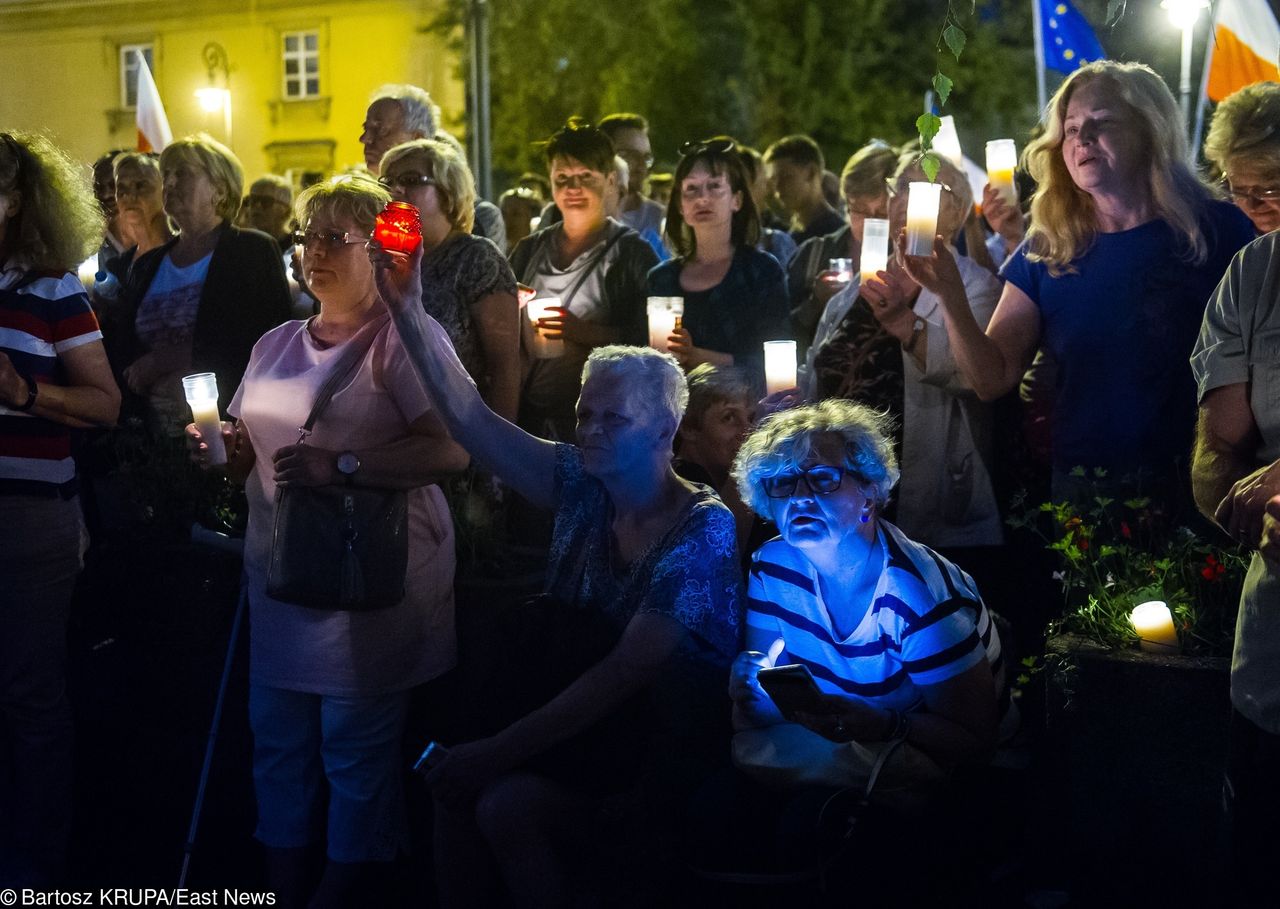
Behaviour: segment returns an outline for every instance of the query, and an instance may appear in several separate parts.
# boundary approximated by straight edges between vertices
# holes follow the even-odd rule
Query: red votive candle
[[[418,209],[410,203],[393,201],[377,216],[373,238],[386,250],[410,254],[417,248],[421,241],[421,224]]]

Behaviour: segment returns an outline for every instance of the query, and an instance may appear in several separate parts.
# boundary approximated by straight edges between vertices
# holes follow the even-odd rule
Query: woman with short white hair
[[[1189,501],[1187,460],[1195,424],[1196,390],[1187,364],[1208,299],[1234,253],[1253,238],[1253,227],[1239,210],[1215,199],[1189,168],[1187,142],[1174,98],[1160,77],[1145,65],[1102,61],[1082,66],[1065,81],[1051,102],[1045,132],[1026,149],[1025,160],[1038,188],[1031,204],[1031,227],[1026,239],[1003,268],[1004,290],[986,330],[971,309],[955,257],[939,236],[930,256],[905,256],[905,235],[897,240],[909,276],[941,298],[948,335],[959,371],[984,401],[997,398],[1015,388],[1039,346],[1045,346],[1057,364],[1053,426],[1052,484],[1055,498],[1089,499],[1098,494],[1096,483],[1072,475],[1076,467],[1105,471],[1111,495],[1155,494],[1175,509]]]
[[[495,902],[492,877],[478,872],[487,851],[497,859],[510,892],[538,905],[566,905],[575,885],[566,862],[566,837],[580,836],[584,826],[574,822],[594,804],[588,796],[633,787],[638,777],[629,772],[670,729],[660,720],[631,718],[635,700],[655,697],[657,685],[675,686],[661,701],[685,711],[692,702],[714,703],[724,695],[715,678],[737,651],[742,596],[732,516],[711,490],[682,480],[672,469],[672,443],[687,401],[686,381],[673,357],[648,348],[604,346],[592,351],[582,372],[575,445],[541,440],[504,420],[485,405],[453,351],[441,326],[421,308],[420,252],[405,258],[371,246],[380,288],[422,382],[438,403],[452,434],[483,465],[531,503],[556,512],[545,591],[571,617],[570,634],[595,629],[592,657],[575,650],[582,669],[492,735],[456,746],[426,778],[437,800],[437,875],[445,905],[486,905]],[[680,748],[693,752],[709,728],[685,727]],[[528,690],[546,682],[521,675],[517,684]],[[656,746],[657,760],[688,759]],[[613,736],[622,717],[626,736]]]

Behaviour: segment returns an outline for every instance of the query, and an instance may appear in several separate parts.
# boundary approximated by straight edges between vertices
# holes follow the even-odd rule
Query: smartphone
[[[817,713],[826,712],[822,704],[823,692],[819,689],[808,668],[799,664],[791,664],[758,671],[757,680],[784,716],[789,719],[798,712]]]
[[[413,770],[421,775],[425,776],[443,761],[448,754],[448,749],[437,742],[432,740],[426,747],[413,766]]]

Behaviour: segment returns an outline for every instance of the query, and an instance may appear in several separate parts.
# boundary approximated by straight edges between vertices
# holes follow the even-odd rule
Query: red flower
[[[1090,542],[1088,538],[1081,536],[1076,541],[1076,545],[1080,550],[1085,551],[1090,548]]]
[[[1212,582],[1216,576],[1214,569],[1210,567],[1206,567],[1201,570],[1201,574],[1204,579]]]
[[[1127,522],[1122,521],[1120,527],[1121,535],[1126,539],[1132,539],[1132,532]]]

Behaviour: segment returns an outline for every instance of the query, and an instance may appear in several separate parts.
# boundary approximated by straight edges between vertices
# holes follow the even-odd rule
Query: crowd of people
[[[121,150],[83,168],[43,137],[0,131],[0,722],[11,754],[0,876],[44,885],[62,880],[70,822],[71,724],[65,680],[67,614],[87,543],[80,492],[112,465],[76,458],[129,431],[189,483],[243,488],[256,828],[282,906],[342,906],[409,846],[402,752],[414,694],[465,672],[474,655],[455,630],[456,536],[475,516],[457,478],[482,479],[490,529],[524,510],[547,514],[543,595],[506,611],[487,633],[503,637],[466,712],[425,770],[434,827],[435,877],[443,905],[562,905],[600,885],[596,855],[624,827],[657,885],[672,868],[781,867],[816,849],[830,795],[885,778],[913,793],[936,792],[959,766],[980,765],[1017,729],[1000,629],[1028,620],[1000,594],[1014,573],[1004,535],[1011,449],[1060,501],[1151,496],[1173,515],[1202,515],[1255,553],[1243,594],[1232,681],[1233,729],[1228,789],[1242,869],[1277,843],[1269,809],[1280,804],[1280,629],[1274,607],[1280,551],[1280,427],[1271,377],[1280,367],[1274,230],[1280,222],[1280,84],[1254,84],[1218,106],[1204,150],[1209,172],[1196,173],[1173,95],[1147,66],[1104,62],[1083,66],[1060,86],[1022,157],[1023,206],[987,187],[978,201],[963,169],[942,161],[937,232],[926,256],[907,249],[909,186],[927,180],[918,150],[868,138],[835,176],[812,138],[788,135],[759,152],[726,135],[683,143],[670,178],[655,173],[647,120],[630,112],[568,121],[541,144],[547,174],[524,174],[494,203],[479,198],[463,150],[422,88],[390,84],[373,93],[360,134],[365,164],[302,190],[271,174],[249,185],[233,152],[204,134],[180,139],[156,155]],[[301,604],[274,584],[284,493],[319,487],[402,491],[407,558],[401,599],[378,609]],[[191,420],[181,378],[216,373],[223,438],[207,438]],[[422,240],[407,253],[375,240],[377,217],[394,200],[417,208]],[[832,259],[860,259],[868,217],[890,222],[888,265],[870,277],[833,267]],[[797,342],[797,387],[765,394],[764,341]],[[682,298],[670,336],[646,343],[648,298]],[[996,403],[1011,401],[1038,420],[1008,420]],[[96,277],[87,288],[72,273],[89,257]]]

